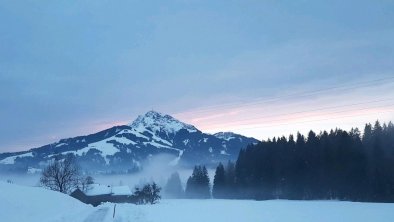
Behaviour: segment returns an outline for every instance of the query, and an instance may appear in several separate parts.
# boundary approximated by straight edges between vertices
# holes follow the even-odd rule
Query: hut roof
[[[129,187],[127,186],[114,186],[98,184],[92,184],[88,190],[84,193],[88,196],[107,195],[111,195],[115,196],[120,195],[132,195],[132,193]]]

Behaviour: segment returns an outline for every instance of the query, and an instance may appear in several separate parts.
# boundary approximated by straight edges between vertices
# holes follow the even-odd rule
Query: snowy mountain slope
[[[140,116],[129,125],[117,126],[111,128],[94,134],[67,139],[63,139],[56,143],[47,145],[24,152],[0,154],[0,170],[11,171],[25,171],[27,167],[41,168],[54,158],[62,158],[66,155],[71,154],[75,155],[80,161],[82,167],[89,170],[106,171],[134,171],[139,170],[143,162],[148,161],[155,155],[162,154],[173,156],[172,160],[167,164],[192,166],[196,164],[210,164],[215,165],[220,161],[234,160],[238,154],[239,150],[249,144],[259,142],[255,139],[232,133],[205,134],[193,126],[182,122],[170,116],[153,111],[150,111],[145,114]]]
[[[1,160],[0,159],[0,164],[14,164],[16,159],[17,158],[32,157],[33,157],[33,156],[32,152],[28,152],[26,153],[13,156],[10,156]]]
[[[213,135],[220,139],[226,140],[228,141],[234,139],[242,139],[242,135],[236,134],[232,132],[220,132],[213,134]]]
[[[19,222],[23,221],[30,222],[60,222],[75,221],[73,222],[83,221],[90,213],[94,211],[93,207],[85,204],[65,194],[37,187],[29,187],[6,183],[0,181],[0,213],[1,221],[14,222]]]

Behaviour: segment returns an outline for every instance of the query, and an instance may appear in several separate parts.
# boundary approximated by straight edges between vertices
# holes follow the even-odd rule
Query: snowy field
[[[363,222],[367,221],[374,222],[394,222],[394,204],[364,203],[359,203],[332,201],[288,201],[284,200],[262,201],[226,200],[162,200],[158,205],[146,205],[120,204],[116,206],[115,218],[112,217],[114,204],[108,203],[95,208],[84,204],[66,195],[41,188],[22,186],[0,182],[0,221],[13,222],[71,222],[145,222],[205,222],[209,221],[220,222],[299,222],[333,222],[350,221]]]
[[[352,222],[361,222],[365,221],[372,222],[394,222],[394,204],[382,204],[356,203],[332,201],[288,201],[284,200],[262,201],[224,200],[163,200],[160,204],[149,206],[136,206],[127,204],[117,205],[115,221],[167,222],[206,222],[210,221],[215,222],[339,222],[343,221]],[[106,206],[111,207],[111,205]]]

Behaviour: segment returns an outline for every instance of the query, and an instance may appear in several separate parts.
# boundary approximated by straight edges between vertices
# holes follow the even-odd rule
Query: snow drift
[[[0,209],[1,221],[10,222],[33,222],[37,221],[44,222],[66,222],[71,221],[75,222],[82,221],[87,217],[90,212],[94,211],[93,207],[85,204],[65,194],[38,187],[29,187],[6,183],[0,181]]]

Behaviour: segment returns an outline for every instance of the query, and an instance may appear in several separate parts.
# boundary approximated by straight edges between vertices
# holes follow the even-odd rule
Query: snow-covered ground
[[[0,182],[0,221],[9,222],[68,222],[73,221],[77,222],[82,221],[92,212],[96,209],[95,208],[85,204],[67,195],[57,192],[38,187],[29,187],[12,184],[8,184],[4,182]]]
[[[118,205],[116,211],[115,221],[162,222],[185,222],[206,222],[210,221],[217,222],[303,222],[340,222],[344,221],[349,222],[390,222],[394,221],[394,204],[358,203],[331,201],[288,201],[284,200],[262,201],[238,200],[163,200],[160,204],[154,205],[140,205],[138,206],[126,204]]]
[[[290,222],[329,222],[353,221],[358,222],[394,222],[394,204],[370,203],[359,203],[332,201],[290,201],[282,200],[262,201],[240,200],[162,200],[159,204],[149,205],[117,204],[114,219],[113,214],[114,203],[107,203],[95,208],[84,204],[66,195],[36,187],[28,187],[0,182],[0,221],[15,222],[42,222],[59,222],[63,221],[82,222],[176,222],[205,222],[209,221],[220,222]]]

